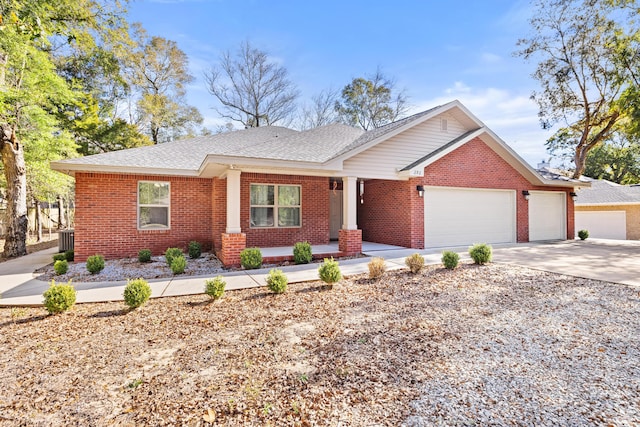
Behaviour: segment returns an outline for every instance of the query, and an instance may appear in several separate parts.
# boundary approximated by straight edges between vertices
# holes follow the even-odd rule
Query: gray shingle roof
[[[59,164],[95,165],[127,167],[198,170],[207,155],[315,162],[321,163],[329,160],[332,156],[361,135],[364,131],[342,124],[332,124],[302,132],[282,127],[270,126],[199,137],[190,138],[162,144],[94,155],[60,161]]]
[[[568,176],[565,171],[559,169],[547,167],[543,167],[536,170],[542,177],[548,180],[552,180],[568,182],[583,183],[588,181],[582,177],[579,179],[575,179]]]
[[[581,189],[578,193],[575,205],[599,204],[613,204],[640,203],[640,186],[621,185],[605,180],[599,180],[586,178],[591,184],[590,188]]]

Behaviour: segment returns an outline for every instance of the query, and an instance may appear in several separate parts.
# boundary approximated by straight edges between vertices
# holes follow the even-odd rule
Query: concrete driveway
[[[579,240],[558,242],[523,244],[501,248],[494,248],[493,262],[510,263],[541,270],[581,277],[625,284],[640,287],[640,241],[628,241],[597,239],[589,239],[584,241]]]

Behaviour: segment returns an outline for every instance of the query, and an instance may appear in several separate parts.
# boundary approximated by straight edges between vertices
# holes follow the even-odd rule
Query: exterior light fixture
[[[418,191],[419,195],[419,197],[423,197],[424,195],[424,186],[420,185],[417,185],[416,190]]]
[[[522,195],[524,196],[525,200],[529,200],[530,196],[530,194],[528,190],[522,190]]]
[[[576,200],[578,196],[577,193],[573,192],[570,192],[569,194],[573,201],[577,201]]]
[[[359,185],[360,203],[363,204],[364,202],[363,198],[364,192],[364,180],[360,180]]]

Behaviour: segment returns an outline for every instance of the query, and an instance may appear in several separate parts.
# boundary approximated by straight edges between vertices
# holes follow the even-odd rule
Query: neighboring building
[[[541,176],[457,100],[367,132],[338,123],[301,132],[281,127],[262,127],[54,162],[52,168],[76,177],[75,253],[78,261],[98,252],[109,258],[135,255],[140,248],[149,248],[156,254],[171,246],[185,247],[190,240],[202,241],[206,249],[213,247],[225,265],[239,264],[239,252],[246,247],[291,246],[299,240],[321,245],[337,238],[341,254],[360,253],[363,240],[413,248],[461,246],[479,242],[505,243],[574,238],[574,206],[570,194],[578,187],[590,185],[579,181]]]
[[[605,180],[586,179],[591,183],[591,187],[583,189],[578,193],[578,197],[575,203],[575,230],[587,229],[591,237],[597,238],[620,239],[636,240],[640,239],[640,185],[622,185]]]

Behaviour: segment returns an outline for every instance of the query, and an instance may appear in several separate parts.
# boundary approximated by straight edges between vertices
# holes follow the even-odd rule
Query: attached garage
[[[424,213],[425,247],[437,247],[470,245],[476,243],[512,243],[516,241],[516,227],[515,190],[474,189],[443,187],[426,187],[424,195]]]
[[[626,211],[621,210],[617,211],[575,211],[575,225],[576,235],[579,230],[585,229],[589,231],[589,236],[595,238],[616,239],[623,240],[627,238],[626,231],[627,226],[626,221]]]
[[[531,191],[528,202],[529,206],[529,241],[558,240],[562,240],[566,239],[566,197],[564,192],[535,191]]]

